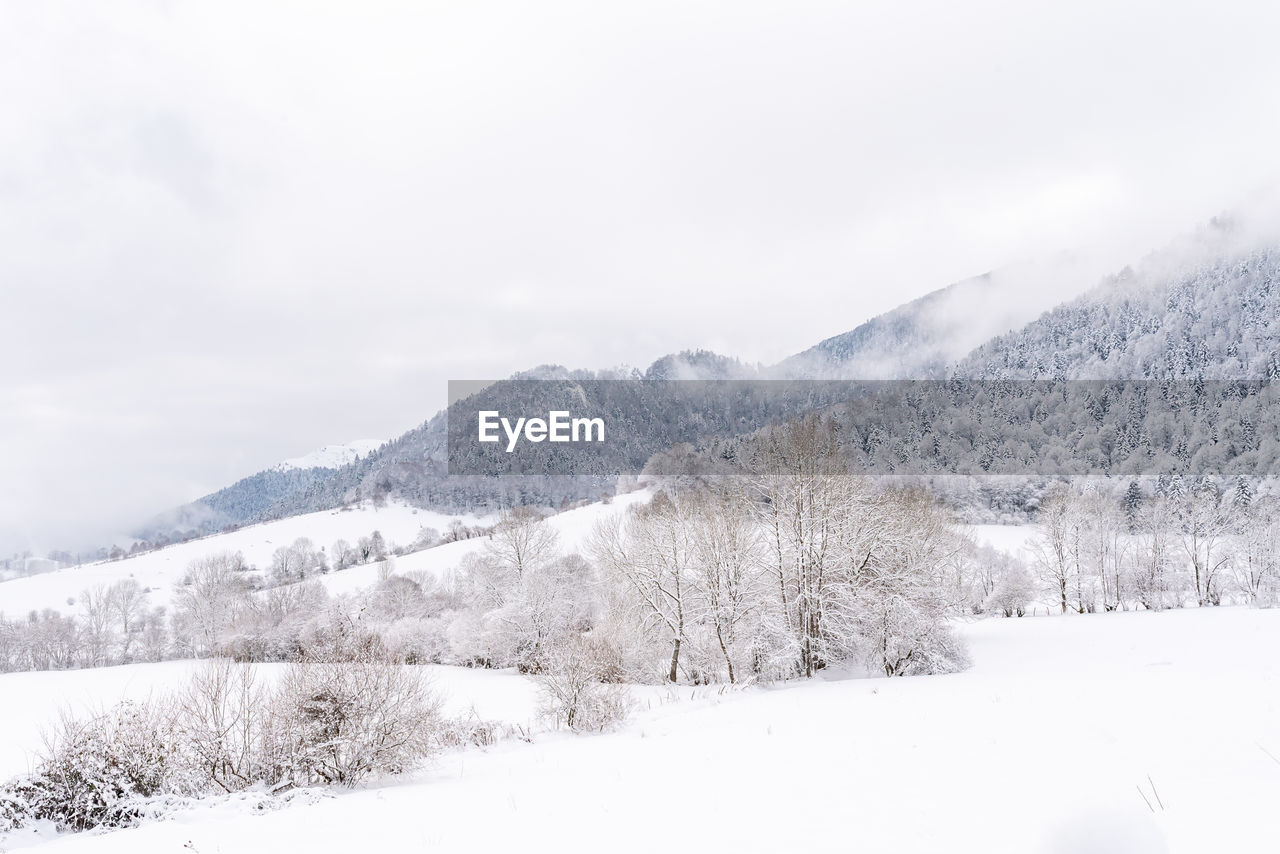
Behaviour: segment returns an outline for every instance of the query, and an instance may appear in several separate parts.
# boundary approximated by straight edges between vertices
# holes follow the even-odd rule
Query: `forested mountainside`
[[[171,539],[190,534],[200,535],[221,531],[228,527],[263,518],[276,503],[300,494],[310,487],[324,481],[334,474],[335,469],[322,467],[282,468],[277,467],[256,473],[216,492],[156,517],[132,533],[138,539],[157,545],[163,545]]]
[[[954,376],[993,379],[1273,379],[1280,373],[1280,248],[1266,248],[1218,259],[1172,276],[1156,270],[1126,271],[1079,298],[1058,307],[1020,329],[987,342],[954,366]]]
[[[1081,258],[1065,254],[1045,262],[1017,264],[955,283],[899,306],[789,358],[769,370],[770,375],[788,378],[877,380],[942,378],[956,361],[995,336],[1018,329],[1066,297],[1081,293],[1100,279],[1100,273]]]
[[[245,478],[225,488],[154,519],[134,534],[151,543],[182,535],[211,533],[231,526],[326,509],[363,498],[379,499],[394,496],[420,506],[456,511],[477,507],[522,503],[557,506],[567,500],[596,498],[615,487],[615,478],[586,476],[579,478],[525,476],[499,479],[461,476],[446,477],[446,413],[440,412],[419,426],[346,465],[337,468],[276,466]],[[508,380],[713,380],[758,378],[761,371],[732,358],[699,349],[661,357],[643,372],[629,367],[598,371],[571,370],[547,364],[514,375]]]
[[[849,377],[858,379],[960,377],[982,380],[1027,379],[1266,379],[1280,375],[1280,249],[1230,250],[1230,228],[1216,224],[1194,249],[1160,252],[1076,298],[983,343],[962,357],[954,348],[1020,312],[1035,315],[1031,300],[993,311],[1016,277],[978,277],[927,295],[770,368],[758,368],[705,350],[664,356],[643,372],[628,368],[599,371],[574,371],[546,365],[513,376],[510,380],[698,380]],[[522,475],[517,477],[447,476],[447,419],[442,412],[372,453],[343,468],[260,472],[182,509],[172,528],[207,530],[329,508],[363,498],[398,497],[413,504],[453,511],[515,503],[551,505],[598,496],[615,485],[612,476],[586,474],[580,477]],[[758,429],[760,411],[750,417],[685,424],[681,438],[702,445]],[[798,415],[833,403],[821,396],[811,400],[794,399],[765,414],[772,418]],[[527,407],[532,401],[518,395],[511,401]],[[912,441],[919,437],[891,437],[885,440]]]
[[[777,376],[800,379],[839,377],[874,380],[912,378],[926,379],[943,376],[948,366],[969,348],[956,344],[957,333],[972,331],[964,328],[968,321],[967,312],[947,311],[957,303],[984,304],[991,277],[986,275],[958,283],[931,293],[876,317],[848,331],[824,340],[813,347],[783,361],[774,370]],[[970,334],[963,336],[970,347],[990,336],[980,336],[975,342]],[[992,334],[1017,325],[992,329]]]

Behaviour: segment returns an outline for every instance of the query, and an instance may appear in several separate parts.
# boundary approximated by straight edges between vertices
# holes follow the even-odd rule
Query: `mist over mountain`
[[[955,366],[955,375],[996,379],[1275,379],[1280,369],[1280,245],[1245,248],[1231,238],[1235,230],[1228,221],[1214,223],[1218,252],[1183,265],[1174,263],[1180,255],[1156,254],[1132,269],[1128,268],[1082,296],[1056,308],[1018,330],[994,338],[973,351]]]
[[[855,379],[862,380],[925,379],[944,377],[953,363],[993,337],[1021,327],[1066,298],[1079,294],[1096,282],[1095,267],[1084,255],[1064,253],[1050,260],[1013,265],[952,284],[907,303],[787,359],[770,370],[776,376],[800,379]]]
[[[338,469],[355,462],[376,450],[381,443],[373,440],[360,440],[344,445],[326,446],[301,457],[288,459],[272,467],[244,478],[222,489],[155,517],[133,531],[134,538],[156,544],[184,536],[212,533],[237,525],[264,518],[273,506],[301,494],[309,488],[330,478]]]
[[[493,400],[509,395],[509,410],[545,409],[552,398],[596,381],[894,379],[961,377],[979,380],[1024,379],[1255,379],[1275,377],[1280,370],[1280,249],[1225,216],[1089,288],[1086,262],[1066,254],[1046,263],[1016,265],[950,285],[823,341],[773,366],[748,365],[728,356],[700,350],[665,355],[643,370],[627,367],[590,371],[545,364],[513,375],[486,390]],[[616,478],[607,474],[491,476],[448,475],[447,411],[442,411],[410,431],[341,465],[284,465],[260,472],[161,517],[139,532],[145,538],[214,531],[228,526],[326,509],[363,499],[398,498],[415,505],[453,511],[520,503],[554,506],[611,492]],[[771,410],[742,409],[728,419],[684,424],[681,439],[700,444],[754,431],[766,419],[784,418],[833,404],[829,399],[775,401]],[[595,388],[591,404],[621,420],[641,402],[603,399]],[[534,400],[520,386],[524,380],[554,381]],[[616,449],[613,461],[653,451],[642,446]],[[644,425],[628,425],[643,443]],[[335,461],[332,454],[302,459]],[[1061,303],[1061,294],[1079,294]]]

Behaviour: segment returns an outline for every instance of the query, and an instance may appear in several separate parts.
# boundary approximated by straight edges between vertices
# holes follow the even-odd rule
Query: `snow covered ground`
[[[12,618],[36,609],[51,608],[73,614],[83,590],[131,577],[150,591],[152,604],[167,604],[192,559],[223,551],[242,552],[247,562],[263,570],[269,568],[274,551],[304,536],[328,550],[338,538],[353,543],[379,529],[388,545],[412,543],[424,525],[443,533],[453,519],[461,518],[467,525],[480,521],[478,517],[444,514],[390,502],[379,508],[367,503],[348,510],[323,511],[260,524],[167,547],[120,561],[91,564],[0,582],[0,612]]]
[[[141,664],[69,671],[47,671],[0,674],[0,781],[29,770],[34,752],[42,745],[42,734],[63,710],[80,716],[101,710],[125,699],[135,700],[163,696],[181,688],[201,662],[188,660],[148,664]],[[432,687],[443,699],[443,713],[449,716],[471,716],[532,729],[537,717],[537,688],[533,681],[513,671],[497,671],[428,665]],[[254,666],[268,683],[286,665],[268,664]]]
[[[550,516],[541,523],[555,530],[561,552],[567,552],[582,549],[597,521],[620,512],[631,506],[649,500],[650,492],[638,491],[617,497],[608,504],[597,502]],[[482,537],[446,544],[391,559],[396,573],[423,572],[439,577],[444,573],[457,567],[467,554],[482,548],[487,540]],[[329,573],[317,578],[331,594],[350,593],[369,588],[376,583],[383,568],[378,562],[349,568],[340,572]]]
[[[323,446],[303,456],[287,459],[272,467],[275,471],[288,471],[293,469],[322,468],[330,468],[335,469],[348,464],[375,451],[384,443],[380,440],[362,439],[343,444]]]
[[[241,552],[248,563],[266,571],[276,549],[304,536],[327,550],[340,538],[353,543],[379,529],[389,545],[411,543],[423,526],[443,533],[454,518],[467,524],[490,523],[494,517],[444,514],[392,502],[378,509],[368,502],[348,510],[324,511],[246,527],[236,531],[178,544],[120,561],[84,565],[0,582],[0,613],[11,618],[47,607],[70,614],[80,611],[78,603],[84,590],[131,577],[150,590],[152,605],[168,604],[192,559],[222,551]],[[596,521],[649,498],[650,492],[639,491],[617,497],[607,504],[598,502],[548,517],[546,524],[556,530],[563,551],[581,549]],[[392,558],[396,573],[420,571],[438,576],[458,566],[464,555],[483,547],[484,539],[471,539]],[[1027,558],[1026,544],[1034,534],[1034,526],[977,525],[968,529],[975,540]],[[350,593],[373,586],[382,570],[381,564],[367,564],[318,577],[331,593]]]
[[[236,803],[212,802],[161,822],[106,834],[61,837],[40,847],[48,852],[350,852],[370,850],[519,851],[611,851],[1160,852],[1274,852],[1280,823],[1274,809],[1280,790],[1280,611],[1225,609],[986,620],[964,625],[975,663],[965,674],[899,679],[828,679],[727,693],[682,688],[682,702],[646,702],[624,730],[599,737],[554,734],[446,755],[414,777],[260,815]],[[144,691],[145,673],[165,682],[181,663],[70,674],[0,675],[6,771],[14,768],[12,742],[30,742],[33,718],[43,718],[54,696],[102,691],[106,703],[123,684]],[[441,687],[514,715],[529,711],[531,685],[515,674],[456,671],[441,676]]]
[[[966,530],[977,545],[987,544],[1027,561],[1031,560],[1030,542],[1036,536],[1037,526],[1031,524],[1009,525],[984,524],[967,526]]]
[[[392,502],[378,509],[367,502],[350,510],[323,511],[257,525],[168,547],[120,561],[91,564],[0,582],[0,613],[11,618],[48,607],[70,614],[79,611],[79,600],[84,590],[132,577],[151,591],[151,604],[168,604],[193,559],[222,551],[241,552],[248,563],[263,571],[269,568],[274,550],[304,536],[328,550],[338,538],[353,543],[379,529],[389,545],[411,543],[425,525],[443,534],[452,520],[461,519],[466,525],[492,523],[494,517],[443,514]],[[608,504],[598,502],[548,517],[545,523],[556,530],[563,551],[580,548],[598,520],[648,498],[649,492],[640,491],[617,497]],[[483,537],[446,544],[392,559],[396,572],[424,571],[437,576],[458,566],[463,556],[484,546]],[[374,585],[383,567],[375,562],[317,577],[331,593],[351,593]]]

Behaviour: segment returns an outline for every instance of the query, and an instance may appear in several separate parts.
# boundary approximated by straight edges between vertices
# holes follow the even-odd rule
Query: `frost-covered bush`
[[[997,579],[994,587],[982,605],[985,613],[1001,613],[1004,617],[1024,616],[1028,605],[1035,597],[1037,590],[1035,580],[1027,570],[1019,565],[1007,567]]]
[[[7,801],[24,801],[26,814],[17,816],[25,820],[49,820],[64,830],[82,830],[100,826],[113,827],[132,825],[147,813],[150,801],[163,796],[195,794],[201,789],[200,779],[188,759],[174,726],[172,710],[163,704],[125,702],[96,717],[84,719],[63,716],[50,735],[35,772],[8,785]]]
[[[406,617],[389,625],[383,633],[383,640],[389,655],[410,664],[441,663],[449,654],[449,642],[446,634],[448,626],[447,620],[437,617],[426,618]]]
[[[612,661],[608,650],[603,649],[586,637],[579,637],[570,641],[547,658],[544,668],[538,677],[541,713],[544,717],[578,732],[606,730],[624,721],[630,712],[631,700],[627,688],[622,684],[602,682],[611,674]]]
[[[442,748],[455,748],[468,746],[487,747],[496,743],[512,731],[512,727],[499,721],[481,719],[473,708],[468,715],[443,719],[440,723],[436,733],[436,741]]]
[[[965,669],[970,663],[964,644],[955,634],[948,623],[927,606],[907,595],[891,594],[880,598],[860,613],[859,620],[863,632],[862,639],[869,666],[882,672],[887,676],[898,676],[955,673]]]
[[[490,744],[508,733],[495,723],[475,719],[442,725],[438,702],[421,669],[371,654],[362,658],[313,661],[291,666],[271,690],[258,683],[252,666],[223,659],[207,663],[171,702],[126,702],[88,719],[63,715],[48,737],[35,771],[0,786],[0,834],[33,822],[48,821],[65,830],[128,826],[201,794],[240,793],[262,785],[274,793],[305,786],[333,784],[354,785],[374,775],[405,772],[439,746]]]
[[[30,808],[25,798],[20,795],[17,790],[22,783],[16,780],[5,784],[0,784],[0,834],[5,834],[22,826],[30,821]]]
[[[266,725],[267,780],[278,785],[303,786],[321,784],[354,785],[374,775],[402,773],[430,754],[434,746],[433,735],[439,724],[439,703],[419,669],[392,661],[368,658],[354,661],[338,660],[300,663],[290,666],[283,676],[270,703]]]

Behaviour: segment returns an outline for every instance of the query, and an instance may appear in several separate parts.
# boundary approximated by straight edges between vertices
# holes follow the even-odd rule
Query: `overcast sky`
[[[541,363],[644,366],[667,351],[703,346],[753,361],[773,362],[924,292],[1001,265],[1073,249],[1097,253],[1101,269],[1166,241],[1274,180],[1280,82],[1280,11],[1274,3],[963,2],[783,3],[450,2],[446,3],[0,2],[0,548],[76,546],[321,444],[392,436],[425,420],[444,402],[448,378],[494,378]]]

